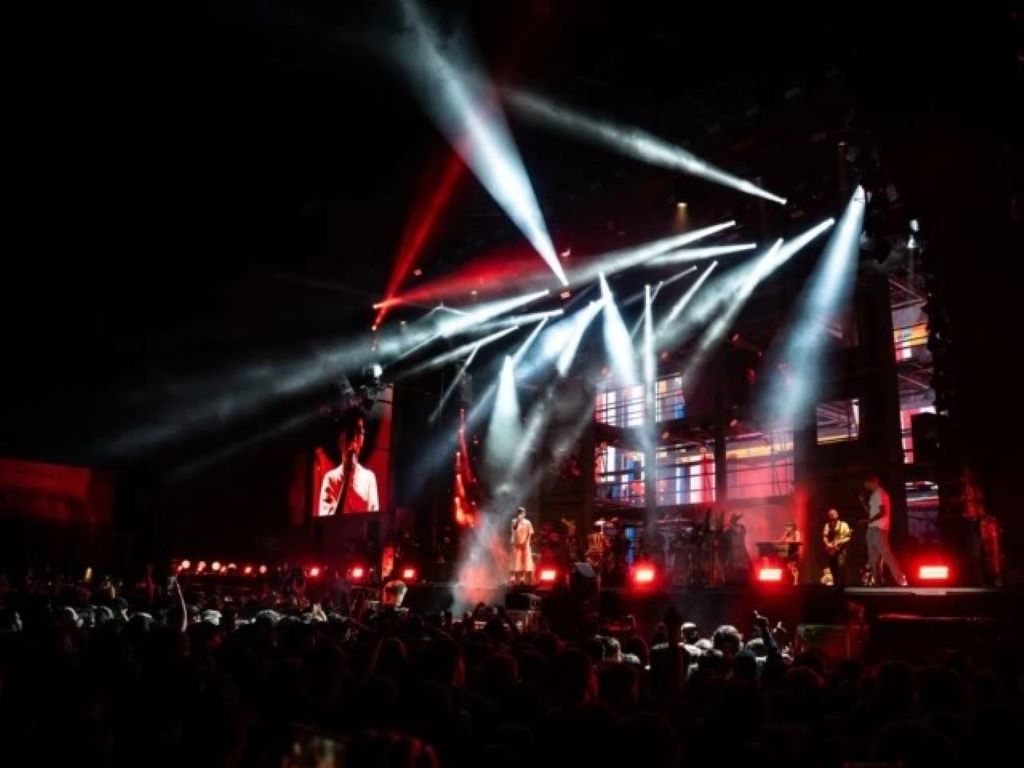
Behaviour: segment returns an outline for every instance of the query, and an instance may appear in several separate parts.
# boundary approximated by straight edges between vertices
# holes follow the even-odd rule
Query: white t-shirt
[[[890,526],[891,505],[888,493],[880,487],[872,492],[868,501],[869,517],[873,517],[878,514],[884,506],[885,512],[883,516],[869,523],[868,526],[888,531]]]
[[[345,506],[340,514],[374,512],[379,511],[378,491],[374,472],[364,467],[357,462],[354,466],[353,479],[346,496]],[[330,516],[338,513],[338,504],[344,481],[344,466],[339,466],[326,473],[322,482],[320,497],[319,517]]]

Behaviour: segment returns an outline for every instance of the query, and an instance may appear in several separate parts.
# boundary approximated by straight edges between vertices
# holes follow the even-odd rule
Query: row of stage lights
[[[173,562],[172,569],[179,575],[190,574],[201,576],[239,576],[256,578],[265,576],[273,570],[265,564],[256,565],[250,564],[238,564],[234,562],[223,563],[218,560],[207,561],[199,559],[194,565],[188,558]],[[375,570],[363,564],[354,564],[347,567],[344,572],[347,580],[354,583],[365,583],[373,580]],[[407,565],[391,576],[408,583],[419,581],[419,570],[414,566]],[[330,572],[329,568],[318,565],[307,565],[299,568],[307,578],[314,580],[327,576]]]
[[[922,585],[947,585],[951,582],[952,570],[948,563],[930,561],[919,564],[913,572],[916,576],[916,582]],[[645,591],[653,588],[660,583],[658,569],[652,564],[640,561],[632,567],[629,574],[629,586],[638,591]],[[755,570],[755,582],[764,585],[782,584],[787,581],[788,571],[785,567],[766,563]],[[544,565],[537,569],[537,586],[546,589],[554,588],[562,582],[564,574],[558,567],[551,565]]]

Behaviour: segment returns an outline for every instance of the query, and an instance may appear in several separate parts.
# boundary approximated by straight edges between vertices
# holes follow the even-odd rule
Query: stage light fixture
[[[179,565],[179,570],[188,570],[191,566],[191,562],[187,559],[183,559]]]
[[[761,567],[758,571],[758,581],[762,583],[781,583],[783,579],[783,569],[778,567]]]
[[[650,564],[639,564],[633,567],[632,577],[634,585],[638,587],[644,587],[652,585],[655,581],[657,573],[656,568]]]
[[[349,576],[350,580],[355,581],[359,581],[363,580],[366,576],[366,569],[362,566],[354,566],[349,569]]]
[[[558,576],[558,570],[552,567],[545,567],[538,570],[538,579],[541,584],[550,585],[554,584],[557,580]]]
[[[946,564],[924,564],[918,567],[918,580],[925,582],[944,582],[950,580],[950,567]]]
[[[321,573],[321,568],[317,566],[313,566],[309,568],[308,574],[309,572],[309,577],[314,579],[319,577]]]
[[[252,575],[253,573],[253,566],[249,565],[245,565],[243,571],[244,575]]]
[[[196,568],[196,572],[199,573],[204,572],[207,566],[206,561],[200,560],[197,564]]]
[[[221,569],[221,563],[215,560],[211,563],[210,567],[211,571],[215,572],[219,572]]]
[[[402,571],[402,576],[403,580],[408,581],[414,581],[417,577],[417,572],[415,568],[409,567],[405,567]]]
[[[261,575],[265,575],[268,571],[268,567],[266,565],[262,564],[259,567],[259,572]]]

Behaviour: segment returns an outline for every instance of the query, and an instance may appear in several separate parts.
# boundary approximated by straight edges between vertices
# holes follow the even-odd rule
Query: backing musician
[[[844,570],[847,547],[852,537],[850,525],[840,519],[838,510],[832,508],[827,511],[827,521],[823,530],[823,540],[828,564],[827,568],[831,578],[831,583],[837,587],[842,587],[844,583]]]

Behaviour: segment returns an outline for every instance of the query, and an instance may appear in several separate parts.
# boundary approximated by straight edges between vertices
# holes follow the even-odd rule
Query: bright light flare
[[[778,567],[761,567],[758,571],[757,580],[762,583],[781,583],[783,579],[783,569]]]
[[[672,144],[639,128],[621,125],[586,115],[554,103],[535,94],[520,90],[507,90],[505,99],[518,111],[534,120],[608,148],[621,154],[653,165],[679,171],[783,205],[786,199],[765,190],[751,182],[724,171],[705,161],[683,148]]]
[[[556,583],[558,576],[558,571],[554,568],[541,568],[538,573],[538,578],[540,583],[550,585]]]
[[[349,570],[349,574],[350,580],[358,581],[364,579],[366,575],[366,569],[361,566],[354,566]]]
[[[444,37],[428,23],[413,0],[402,0],[401,5],[410,34],[403,36],[395,49],[425,109],[482,184],[529,241],[563,285],[567,283],[527,174],[500,107],[492,92],[482,69],[471,58],[466,47],[457,40]]]
[[[414,581],[417,577],[417,570],[411,567],[407,567],[402,570],[402,576],[403,580],[408,581]]]

